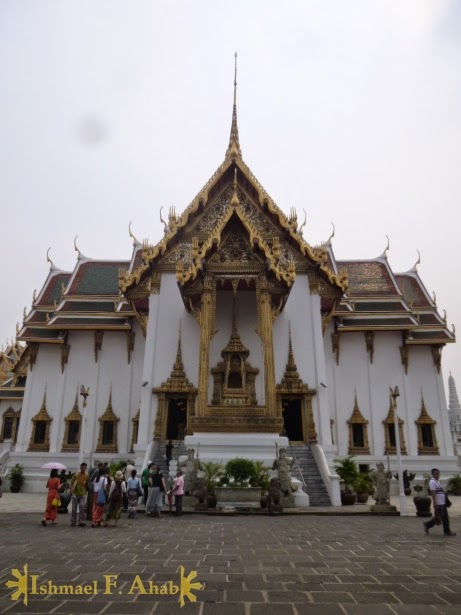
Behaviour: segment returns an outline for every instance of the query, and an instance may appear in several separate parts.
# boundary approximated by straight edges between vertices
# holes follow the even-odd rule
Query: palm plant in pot
[[[370,477],[368,473],[360,473],[359,471],[358,477],[354,485],[355,490],[357,494],[357,503],[367,503],[372,487],[372,482]]]
[[[360,473],[352,455],[350,455],[342,459],[334,459],[334,469],[336,473],[344,483],[344,491],[341,492],[341,501],[343,505],[351,505],[355,503],[356,499],[356,495],[354,489]]]
[[[10,488],[11,492],[15,493],[19,492],[24,482],[24,478],[23,467],[22,465],[17,463],[13,466],[8,474],[8,479],[10,484]]]

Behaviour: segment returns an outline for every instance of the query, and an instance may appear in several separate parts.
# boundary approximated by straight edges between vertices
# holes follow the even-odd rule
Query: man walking
[[[70,483],[70,490],[72,503],[71,526],[75,527],[77,524],[77,507],[79,514],[79,527],[86,527],[85,518],[85,503],[88,491],[89,483],[89,478],[87,472],[87,464],[83,462],[80,466],[80,472],[75,473],[72,477]]]
[[[429,534],[429,529],[442,523],[445,536],[455,536],[457,533],[450,531],[447,501],[447,497],[439,482],[440,473],[438,469],[435,468],[431,470],[432,477],[428,487],[432,497],[434,512],[434,517],[427,522],[423,522],[424,530],[425,534]]]

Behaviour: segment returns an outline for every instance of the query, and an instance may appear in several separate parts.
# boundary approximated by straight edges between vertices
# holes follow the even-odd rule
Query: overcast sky
[[[461,330],[459,219],[461,180],[461,0],[374,0],[224,1],[84,0],[0,0],[0,255],[3,265],[0,311],[0,342],[13,337],[24,306],[30,307],[34,287],[39,290],[48,272],[47,247],[56,266],[72,271],[76,260],[73,237],[84,254],[93,258],[130,259],[129,220],[138,239],[160,240],[159,208],[174,205],[180,214],[223,160],[228,141],[232,104],[234,50],[238,51],[238,115],[241,147],[245,161],[282,210],[308,211],[304,238],[314,245],[330,236],[332,220],[337,228],[333,246],[337,259],[372,258],[382,253],[390,236],[389,262],[396,273],[410,269],[421,251],[420,274],[430,292],[435,291],[439,308]],[[461,394],[461,350],[459,345],[448,345],[442,354],[445,382],[451,369]]]

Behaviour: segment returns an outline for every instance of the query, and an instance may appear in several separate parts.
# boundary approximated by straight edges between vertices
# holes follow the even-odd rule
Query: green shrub
[[[227,462],[225,469],[226,475],[231,478],[237,483],[241,484],[249,481],[255,477],[255,466],[253,461],[248,459],[240,458],[236,458]]]

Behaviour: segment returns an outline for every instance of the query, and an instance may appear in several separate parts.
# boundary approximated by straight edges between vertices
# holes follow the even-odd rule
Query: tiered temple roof
[[[239,223],[249,236],[249,248],[266,263],[266,267],[280,283],[291,285],[297,273],[307,273],[317,279],[325,325],[333,317],[336,332],[393,330],[402,332],[405,345],[427,344],[439,347],[455,340],[454,330],[449,332],[445,316],[439,316],[435,299],[430,297],[419,276],[416,264],[410,271],[396,274],[391,270],[387,257],[387,249],[377,258],[366,260],[336,260],[331,243],[334,232],[327,242],[317,247],[312,247],[305,241],[294,210],[287,217],[281,210],[258,181],[243,160],[238,134],[235,77],[231,133],[224,161],[180,216],[170,209],[168,223],[164,221],[164,238],[155,246],[139,242],[129,230],[133,242],[132,257],[126,260],[95,260],[85,257],[73,242],[78,255],[74,270],[70,272],[60,271],[49,258],[50,271],[38,296],[34,295],[31,310],[24,314],[22,326],[18,326],[17,341],[28,343],[28,350],[22,357],[22,368],[31,351],[30,347],[37,343],[66,344],[68,330],[130,330],[136,317],[144,329],[148,312],[148,300],[155,271],[176,271],[180,287],[202,274],[205,259],[213,255],[223,239],[224,229]]]

